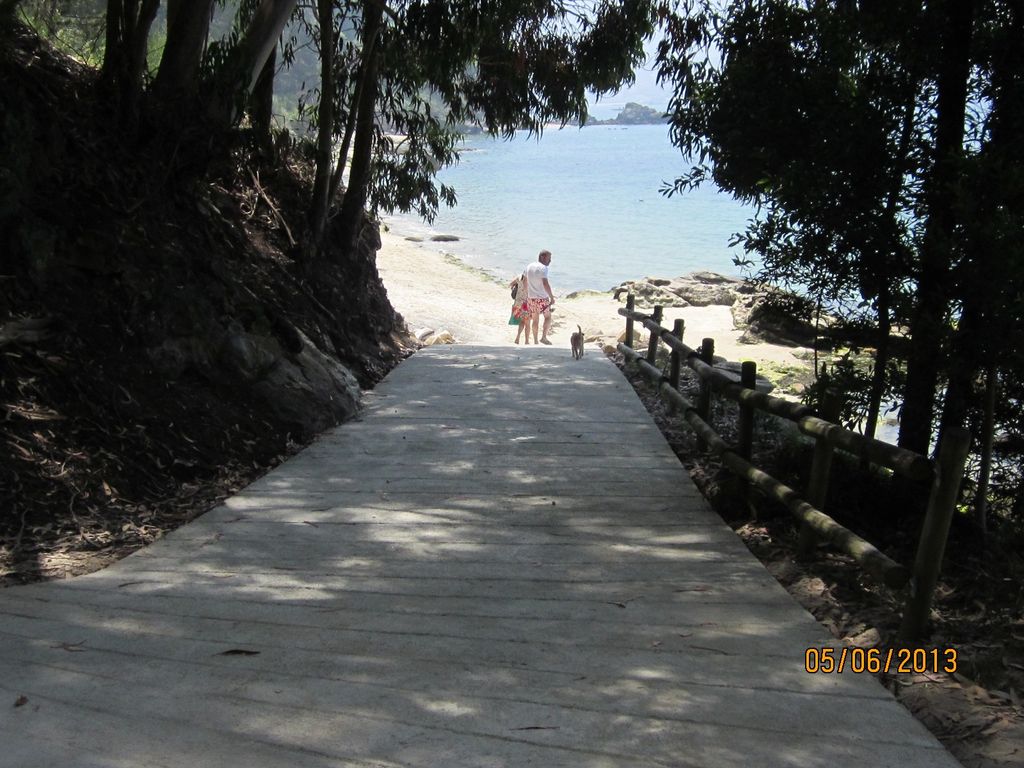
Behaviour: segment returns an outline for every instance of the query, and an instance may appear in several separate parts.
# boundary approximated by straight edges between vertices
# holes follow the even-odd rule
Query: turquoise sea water
[[[438,248],[504,278],[513,275],[545,248],[553,252],[551,279],[557,294],[582,289],[606,290],[625,280],[649,276],[672,277],[703,269],[739,276],[732,257],[741,250],[727,246],[732,234],[742,231],[753,210],[710,186],[668,199],[659,189],[689,168],[679,151],[670,143],[666,125],[547,129],[540,140],[520,135],[508,142],[480,136],[468,138],[459,164],[440,173],[441,181],[454,187],[460,203],[453,209],[442,209],[431,228],[413,216],[395,215],[384,220],[399,235],[429,237],[432,233],[458,236],[460,241],[436,244]]]

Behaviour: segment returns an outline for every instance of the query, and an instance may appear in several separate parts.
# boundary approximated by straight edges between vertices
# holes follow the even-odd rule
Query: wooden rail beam
[[[876,580],[892,588],[900,588],[910,580],[910,570],[894,561],[873,545],[842,526],[801,498],[797,492],[735,454],[720,436],[691,409],[685,412],[684,416],[693,429],[701,435],[708,445],[720,455],[725,465],[736,474],[762,489],[771,497],[783,503],[796,518],[813,529],[817,535],[850,556]]]
[[[906,607],[900,633],[902,639],[915,639],[923,635],[970,442],[970,435],[953,429],[944,440],[938,466],[928,458],[848,430],[815,415],[810,408],[759,392],[753,386],[757,370],[744,364],[740,385],[713,368],[713,339],[705,339],[699,353],[682,342],[682,325],[678,320],[672,332],[660,326],[662,307],[656,307],[653,317],[635,311],[631,294],[625,308],[617,311],[627,319],[626,341],[631,343],[633,322],[639,321],[652,332],[646,356],[633,349],[630,343],[617,346],[628,362],[636,362],[641,371],[657,386],[659,394],[678,410],[697,435],[699,445],[714,450],[733,473],[780,501],[802,523],[802,541],[822,538],[849,555],[876,580],[892,588],[900,588],[912,580],[912,592]],[[911,570],[889,558],[877,548],[828,517],[821,509],[824,504],[832,455],[836,447],[879,464],[913,480],[935,480],[911,580]],[[796,422],[800,431],[816,440],[815,460],[806,501],[794,490],[749,463],[753,410],[758,409]],[[741,416],[739,453],[727,444],[708,422],[711,389],[739,403]],[[679,365],[684,363],[698,374],[702,385],[699,402],[694,404],[678,391]],[[669,378],[653,364],[659,339],[672,350],[672,366]]]
[[[671,349],[680,353],[681,359],[718,393],[738,402],[796,422],[800,431],[811,437],[828,439],[835,447],[888,468],[897,473],[919,482],[929,482],[933,476],[935,464],[928,458],[873,438],[869,438],[818,418],[810,407],[792,402],[741,386],[713,367],[712,362],[701,359],[701,353],[689,347],[649,316],[628,310],[629,302],[627,297],[627,310],[619,309],[619,313],[627,318],[627,325],[634,318],[643,322],[644,326],[659,336]]]
[[[929,458],[873,438],[869,438],[815,416],[807,416],[796,423],[802,433],[815,438],[825,440],[849,453],[887,467],[896,473],[918,482],[929,482],[934,478],[935,465]]]

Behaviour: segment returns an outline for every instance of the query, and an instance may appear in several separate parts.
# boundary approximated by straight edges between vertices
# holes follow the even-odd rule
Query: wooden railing
[[[671,331],[661,326],[663,311],[658,305],[650,316],[636,311],[634,295],[628,295],[626,307],[617,311],[626,318],[625,342],[617,346],[628,362],[634,362],[655,383],[661,395],[697,434],[699,448],[713,450],[734,474],[782,503],[801,523],[800,552],[806,555],[820,538],[851,557],[874,579],[894,589],[909,587],[899,633],[900,642],[911,643],[925,637],[933,594],[937,582],[970,443],[970,434],[963,429],[950,430],[944,437],[937,461],[843,428],[818,415],[809,407],[756,391],[756,365],[752,362],[742,362],[740,383],[713,366],[714,340],[705,338],[697,351],[683,343],[683,320],[677,319]],[[838,448],[917,482],[930,485],[930,496],[913,566],[909,568],[893,560],[873,545],[823,513],[833,455]],[[801,432],[815,440],[811,472],[805,496],[750,464],[756,410],[793,421]],[[710,425],[712,391],[739,404],[737,445],[730,446]],[[692,403],[678,390],[681,365],[689,366],[699,377],[700,385],[697,403]],[[634,325],[638,321],[652,334],[645,354],[633,349]],[[668,376],[654,364],[662,341],[671,351]]]

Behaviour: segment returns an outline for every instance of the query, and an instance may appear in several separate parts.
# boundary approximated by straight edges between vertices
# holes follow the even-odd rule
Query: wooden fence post
[[[650,330],[650,336],[647,355],[647,362],[652,365],[656,365],[656,358],[660,337],[656,332]],[[663,308],[660,306],[655,306],[653,312],[652,319],[656,324],[660,325],[663,315]]]
[[[754,423],[754,410],[753,406],[740,403],[739,408],[738,433],[738,454],[746,460],[750,461],[752,450]],[[741,365],[741,385],[747,389],[756,389],[757,366],[754,361],[743,361]]]
[[[952,517],[955,510],[971,440],[970,433],[964,428],[950,428],[944,433],[935,470],[935,477],[915,558],[910,594],[905,607],[898,638],[901,643],[912,643],[922,640],[926,634],[934,589],[937,583]]]
[[[739,406],[737,448],[737,454],[746,461],[750,461],[752,452],[755,415],[755,410],[753,406],[740,402]],[[753,484],[748,480],[736,476],[738,482],[737,491],[738,496],[743,500],[751,514],[751,519],[756,519],[756,508],[753,497]],[[746,389],[756,389],[757,367],[754,361],[742,361],[741,366],[741,385]]]
[[[627,316],[626,321],[626,327],[624,344],[628,347],[633,348],[634,332],[634,321],[631,316]],[[635,296],[631,293],[627,294],[626,307],[627,312],[632,313],[635,307]]]
[[[670,366],[669,385],[678,392],[680,383],[681,355],[677,349],[672,348],[670,355]],[[681,341],[684,333],[684,319],[678,318],[674,321],[672,335]],[[669,414],[675,414],[678,409],[674,402],[670,402],[668,408]]]
[[[711,388],[710,382],[701,377],[697,409],[697,414],[704,422],[710,424]],[[713,365],[714,353],[714,340],[710,338],[703,338],[699,354],[700,359],[708,365]],[[708,444],[701,438],[697,439],[697,449],[701,451],[707,450]]]
[[[824,512],[834,448],[830,441],[818,436],[815,441],[811,471],[806,497],[807,502],[820,511]],[[840,398],[834,390],[825,390],[819,415],[823,420],[834,423],[838,420],[841,408]],[[801,526],[796,556],[800,558],[809,558],[813,553],[817,538],[813,530],[805,524]]]

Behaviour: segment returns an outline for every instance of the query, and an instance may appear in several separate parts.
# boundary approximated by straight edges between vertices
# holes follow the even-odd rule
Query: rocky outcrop
[[[727,306],[731,308],[734,327],[743,331],[740,343],[813,344],[816,334],[813,322],[813,307],[806,299],[773,288],[760,286],[750,281],[705,271],[674,278],[646,278],[634,281],[627,281],[612,290],[615,299],[624,303],[626,295],[633,293],[637,309],[648,310],[654,307]]]
[[[441,344],[452,344],[456,343],[456,338],[451,332],[445,329],[437,330],[429,328],[420,328],[412,331],[412,334],[419,343],[424,346],[431,346]]]
[[[606,120],[588,119],[585,125],[635,125],[662,124],[668,122],[668,117],[664,110],[649,107],[633,102],[628,102],[616,117]]]
[[[811,320],[813,316],[813,306],[806,300],[794,295],[775,290],[761,290],[740,298],[732,305],[733,322],[735,327],[744,330],[739,343],[754,344],[763,342],[787,345],[813,345],[816,335],[816,330]]]
[[[636,306],[651,308],[657,305],[665,307],[680,307],[717,305],[732,306],[739,296],[754,293],[754,286],[747,281],[710,272],[702,271],[674,278],[646,278],[634,281],[626,281],[613,290],[614,298],[624,301],[625,294],[633,293],[636,298]]]
[[[285,339],[273,332],[244,327],[237,321],[230,321],[226,327],[213,323],[196,332],[164,338],[160,344],[148,350],[148,356],[157,371],[168,381],[174,381],[191,372],[210,382],[221,382],[228,387],[243,388],[260,403],[263,414],[274,423],[290,425],[296,435],[310,436],[352,417],[359,407],[361,387],[351,371],[335,359],[322,352],[307,336],[295,328]]]

